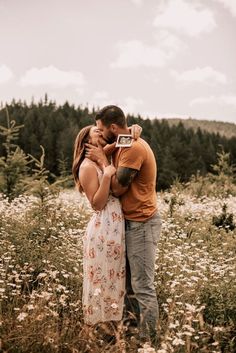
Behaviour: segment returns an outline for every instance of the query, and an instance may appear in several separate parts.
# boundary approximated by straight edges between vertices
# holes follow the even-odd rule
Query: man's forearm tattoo
[[[129,186],[137,173],[137,170],[129,168],[123,167],[119,167],[117,170],[116,175],[119,183],[124,187],[125,187]]]

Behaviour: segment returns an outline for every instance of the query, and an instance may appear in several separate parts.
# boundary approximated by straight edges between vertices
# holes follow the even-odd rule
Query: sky
[[[76,105],[100,108],[108,104],[117,104],[128,114],[139,114],[144,118],[153,118],[176,117],[236,122],[236,0],[39,0],[0,0],[0,102],[10,102],[13,98],[30,102],[33,97],[36,102],[47,93],[50,99],[62,104],[67,101]]]

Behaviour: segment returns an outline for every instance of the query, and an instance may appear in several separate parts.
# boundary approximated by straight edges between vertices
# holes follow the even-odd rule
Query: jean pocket
[[[137,230],[142,227],[143,223],[143,222],[130,221],[126,221],[126,225],[125,227],[126,231],[130,231]]]
[[[161,230],[162,224],[161,220],[156,220],[158,221],[152,221],[150,225],[151,229],[152,239],[154,245],[157,245],[158,242],[160,237]]]

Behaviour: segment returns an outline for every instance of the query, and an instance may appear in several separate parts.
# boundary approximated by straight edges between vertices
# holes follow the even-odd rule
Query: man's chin
[[[114,136],[115,137],[111,137],[106,139],[106,143],[111,144],[115,142],[116,141],[116,137]]]

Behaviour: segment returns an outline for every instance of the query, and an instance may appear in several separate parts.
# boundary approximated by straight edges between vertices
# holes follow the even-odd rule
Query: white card
[[[133,140],[132,135],[124,134],[119,134],[117,138],[116,145],[116,147],[130,147],[132,144]]]

